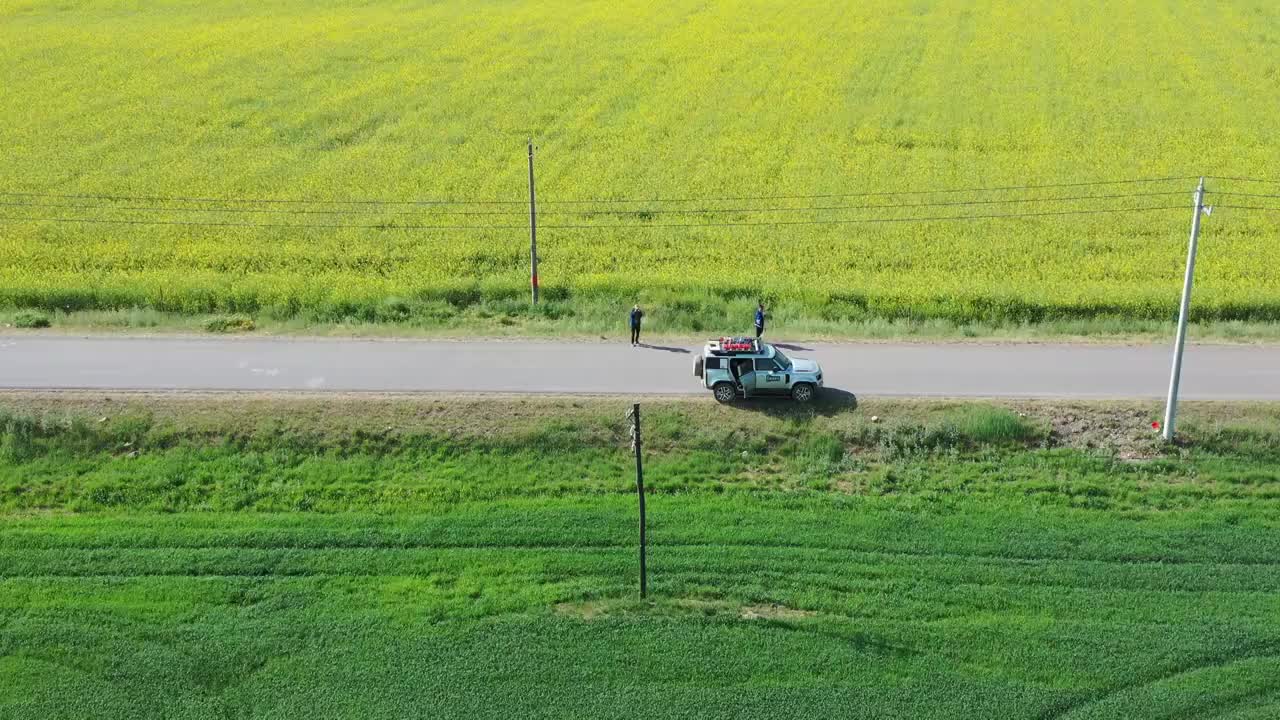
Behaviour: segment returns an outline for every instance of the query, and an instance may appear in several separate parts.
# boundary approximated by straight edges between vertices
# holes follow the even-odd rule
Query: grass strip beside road
[[[252,334],[260,336],[396,338],[523,338],[624,340],[630,303],[577,301],[570,305],[546,300],[536,306],[527,302],[483,303],[468,307],[447,307],[427,316],[312,317],[235,314],[177,314],[142,308],[64,312],[0,309],[0,330],[8,332],[159,334]],[[1175,329],[1177,299],[1171,294],[1168,320],[1145,320],[1128,317],[1096,317],[1018,322],[969,322],[935,318],[817,318],[801,307],[770,305],[770,337],[826,341],[987,341],[1170,342]],[[755,301],[707,305],[693,311],[646,303],[645,339],[667,342],[702,342],[708,336],[751,331]],[[1219,320],[1189,323],[1189,337],[1198,342],[1225,343],[1280,343],[1280,322]]]

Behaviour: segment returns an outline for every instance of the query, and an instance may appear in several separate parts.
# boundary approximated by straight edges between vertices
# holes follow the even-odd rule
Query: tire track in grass
[[[1269,709],[1280,705],[1280,692],[1273,690],[1271,692],[1243,697],[1237,701],[1219,707],[1216,713],[1209,715],[1200,715],[1199,718],[1222,718],[1226,719],[1237,718],[1244,720],[1248,718],[1262,718],[1266,720],[1280,713],[1270,711]],[[1269,712],[1267,716],[1254,713],[1260,710]]]
[[[654,542],[652,546],[678,549],[787,550],[810,552],[851,553],[882,558],[902,558],[916,560],[963,561],[991,561],[1026,564],[1066,563],[1140,566],[1219,567],[1280,567],[1280,560],[1240,560],[1222,561],[1182,560],[1178,558],[1100,558],[1014,554],[912,551],[908,550],[879,550],[856,546],[812,545],[801,543],[752,543]],[[244,543],[209,544],[143,544],[123,546],[103,543],[79,545],[54,544],[17,547],[15,551],[34,550],[120,551],[137,550],[176,551],[254,550],[311,552],[341,550],[460,550],[529,551],[566,550],[602,551],[632,548],[634,542],[621,540],[615,543],[468,543],[454,542],[432,543],[419,541],[358,544],[266,544]],[[9,544],[0,540],[0,549]]]
[[[1120,683],[1088,698],[1069,701],[1054,706],[1039,715],[1037,720],[1059,720],[1068,718],[1128,692],[1137,691],[1180,678],[1202,670],[1229,667],[1251,659],[1272,658],[1280,657],[1280,639],[1268,639],[1245,644],[1232,649],[1199,657],[1189,662],[1178,664],[1166,670],[1149,674],[1130,682]],[[1191,709],[1179,711],[1184,714]]]
[[[1270,683],[1222,702],[1197,704],[1186,708],[1168,717],[1164,720],[1201,720],[1205,718],[1226,717],[1241,711],[1262,708],[1275,704],[1280,706],[1280,676]]]
[[[285,568],[261,566],[237,572],[221,568],[178,570],[141,570],[133,572],[116,571],[7,573],[9,579],[42,580],[132,580],[145,578],[242,579],[280,580],[294,578],[407,577],[422,574],[408,569],[403,572],[389,572],[385,569],[373,568],[362,570],[327,570],[302,567]],[[1280,592],[1255,589],[1212,590],[1139,586],[1117,586],[1113,584],[1079,584],[1009,580],[994,580],[987,582],[969,581],[957,582],[940,577],[932,580],[933,584],[955,589],[992,590],[1032,589],[1077,592],[1139,593],[1149,595],[1203,597],[1207,591],[1215,596],[1234,597],[1247,597],[1276,595]],[[892,579],[866,578],[859,585],[864,588],[893,586],[900,580]],[[830,582],[816,582],[812,584],[832,592],[850,592],[854,589]],[[609,559],[608,555],[593,556],[600,560]],[[794,578],[795,574],[787,573],[786,577]]]

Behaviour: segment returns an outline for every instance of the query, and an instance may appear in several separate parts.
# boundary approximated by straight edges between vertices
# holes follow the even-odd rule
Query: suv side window
[[[770,358],[757,358],[755,361],[755,368],[757,372],[776,372],[780,369],[776,361]]]
[[[705,365],[706,369],[721,369],[721,359],[717,357],[707,357],[705,361]]]

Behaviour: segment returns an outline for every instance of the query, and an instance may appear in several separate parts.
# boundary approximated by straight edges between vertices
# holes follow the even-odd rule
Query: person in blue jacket
[[[633,347],[638,345],[640,340],[640,333],[642,320],[644,313],[637,303],[630,312],[631,343]]]
[[[763,303],[759,303],[755,315],[755,324],[756,338],[760,339],[764,331],[765,327],[766,312]]]

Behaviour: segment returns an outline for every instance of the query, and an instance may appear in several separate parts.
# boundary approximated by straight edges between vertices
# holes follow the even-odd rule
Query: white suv
[[[823,385],[822,369],[816,361],[788,357],[774,346],[751,338],[720,338],[706,343],[700,355],[695,358],[694,373],[705,387],[712,390],[717,401],[728,404],[740,398],[762,395],[790,395],[796,402],[806,403],[812,400]]]

